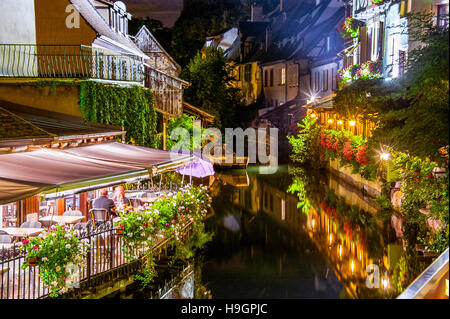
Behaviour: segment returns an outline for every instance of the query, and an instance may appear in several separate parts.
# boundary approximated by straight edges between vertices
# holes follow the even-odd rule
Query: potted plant
[[[43,232],[40,236],[36,237],[25,238],[22,242],[21,250],[26,252],[26,259],[22,269],[39,265],[39,274],[45,286],[49,289],[51,297],[56,297],[67,289],[67,280],[70,274],[68,269],[79,269],[84,266],[86,255],[89,248],[87,244],[79,239],[74,233],[73,230],[69,229],[64,226],[53,226],[48,230]]]

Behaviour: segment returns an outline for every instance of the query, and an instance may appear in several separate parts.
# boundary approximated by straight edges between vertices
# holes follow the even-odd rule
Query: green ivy
[[[152,91],[139,86],[123,87],[108,85],[93,81],[85,81],[80,83],[80,109],[85,119],[89,121],[112,125],[121,126],[126,130],[126,139],[127,143],[135,143],[142,146],[158,148],[157,123],[157,117],[154,105],[154,95]]]

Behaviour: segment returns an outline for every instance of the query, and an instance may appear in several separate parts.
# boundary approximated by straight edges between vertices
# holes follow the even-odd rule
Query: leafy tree
[[[221,49],[207,48],[204,52],[204,56],[199,53],[193,58],[187,67],[183,71],[182,77],[191,83],[190,87],[185,90],[184,98],[188,102],[199,107],[215,116],[214,126],[220,129],[227,127],[231,128],[235,127],[237,113],[241,107],[244,107],[241,102],[240,89],[232,87],[232,80],[230,67]]]

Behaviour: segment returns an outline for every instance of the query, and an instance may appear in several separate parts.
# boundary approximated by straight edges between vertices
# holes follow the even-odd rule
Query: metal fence
[[[144,68],[142,59],[137,56],[117,53],[103,49],[80,45],[42,45],[20,44],[0,44],[0,77],[7,78],[85,78],[120,81],[144,82]]]
[[[121,267],[123,267],[132,263],[123,254],[122,247],[124,243],[123,238],[115,233],[116,231],[111,223],[108,222],[95,228],[87,227],[81,230],[78,234],[80,240],[84,241],[89,245],[90,249],[87,254],[85,265],[83,268],[76,271],[76,275],[74,289],[87,288],[97,284],[99,282],[91,280],[100,275],[109,273]],[[39,275],[39,266],[23,268],[20,267],[25,263],[26,253],[21,251],[18,246],[13,245],[10,249],[0,249],[0,299],[29,299],[46,298],[49,293],[49,289],[45,288]],[[163,238],[152,247],[143,247],[134,251],[140,256],[152,249],[158,256],[169,248],[171,239]],[[192,222],[183,227],[180,240],[186,240],[190,237],[192,229]]]

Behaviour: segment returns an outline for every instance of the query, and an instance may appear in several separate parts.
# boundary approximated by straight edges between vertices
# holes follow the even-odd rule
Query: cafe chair
[[[0,233],[0,244],[8,244],[12,243],[12,240],[10,235],[3,231],[4,232]]]
[[[23,223],[22,223],[20,227],[21,228],[41,228],[42,226],[41,222],[35,221],[27,221]]]
[[[94,228],[101,224],[105,223],[109,218],[109,213],[107,209],[101,208],[93,208],[89,210],[90,218]]]
[[[38,214],[37,212],[35,213],[27,214],[26,217],[26,221],[29,222],[37,222],[38,220]]]
[[[54,225],[58,225],[58,222],[54,220],[46,220],[48,221],[42,220],[41,223],[43,228],[49,228]]]
[[[72,211],[67,211],[63,213],[63,216],[82,216],[82,212],[78,210],[70,210]]]

